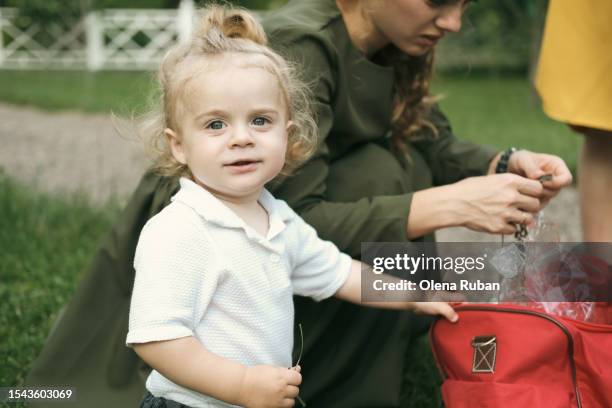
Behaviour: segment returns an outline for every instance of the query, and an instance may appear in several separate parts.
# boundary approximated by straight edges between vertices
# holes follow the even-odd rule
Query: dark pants
[[[160,397],[154,397],[151,393],[147,391],[140,404],[139,408],[190,408],[189,406],[170,400]]]

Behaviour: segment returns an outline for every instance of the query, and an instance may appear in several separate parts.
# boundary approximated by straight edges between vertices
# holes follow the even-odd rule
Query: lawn
[[[3,359],[0,369],[0,386],[22,384],[31,363],[40,351],[44,340],[60,308],[70,299],[82,271],[90,259],[105,232],[118,212],[118,205],[109,204],[103,209],[93,208],[85,197],[76,195],[67,197],[35,193],[29,189],[10,180],[2,173],[0,168],[0,245],[2,252],[0,259],[0,353]]]
[[[67,110],[77,110],[87,112],[108,112],[112,110],[118,112],[128,112],[135,108],[141,107],[146,100],[146,96],[153,83],[153,74],[146,72],[101,72],[93,73],[77,71],[26,71],[0,70],[0,101],[16,104],[33,106],[52,111]]]
[[[434,83],[434,92],[444,98],[440,102],[444,112],[448,115],[456,135],[481,143],[488,144],[503,149],[512,146],[558,155],[566,161],[571,170],[575,173],[577,160],[581,139],[565,125],[550,119],[543,113],[535,95],[527,81],[523,77],[512,76],[508,77],[481,76],[473,78],[463,77],[439,78]]]

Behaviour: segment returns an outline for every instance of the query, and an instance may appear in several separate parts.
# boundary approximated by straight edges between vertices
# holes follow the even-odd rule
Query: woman
[[[287,201],[325,239],[332,240],[342,251],[359,258],[361,242],[383,241],[432,240],[435,229],[460,225],[476,230],[505,234],[515,232],[514,224],[531,222],[533,214],[562,187],[570,183],[571,176],[561,158],[524,151],[499,153],[455,138],[445,117],[428,99],[428,82],[434,45],[445,33],[458,31],[466,0],[296,0],[266,17],[264,22],[273,46],[301,66],[306,80],[312,81],[317,103],[318,123],[322,140],[317,154],[292,177],[269,187],[276,196]],[[78,388],[79,399],[91,407],[136,404],[143,392],[142,383],[146,369],[133,352],[124,346],[133,273],[132,260],[141,226],[167,203],[177,187],[177,181],[146,174],[54,333],[52,333],[28,380],[29,384],[68,384]],[[423,332],[428,322],[405,313],[361,309],[334,299],[317,303],[296,296],[296,322],[302,322],[304,337],[302,400],[315,407],[398,407],[405,353],[412,337]],[[555,175],[543,188],[536,178],[549,173]],[[94,355],[88,350],[106,350]],[[494,175],[496,171],[513,173]]]

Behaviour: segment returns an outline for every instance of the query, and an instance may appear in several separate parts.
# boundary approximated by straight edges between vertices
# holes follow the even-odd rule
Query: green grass
[[[34,106],[47,110],[55,111],[60,110],[75,110],[87,112],[107,112],[111,110],[121,113],[130,112],[134,109],[141,108],[147,101],[149,91],[152,85],[152,74],[147,72],[99,72],[93,73],[77,71],[22,71],[0,70],[0,100],[14,104]]]
[[[441,406],[441,399],[440,388],[442,381],[438,369],[435,364],[427,336],[424,335],[412,343],[406,355],[406,370],[402,387],[401,406],[407,408],[436,408]]]
[[[529,83],[524,78],[513,76],[509,77],[479,76],[474,78],[453,77],[437,79],[434,84],[434,93],[445,96],[441,103],[442,109],[450,119],[455,134],[461,137],[502,149],[513,146],[540,152],[558,155],[564,159],[575,175],[578,153],[582,140],[565,125],[550,119],[543,113]]]
[[[44,340],[60,308],[70,299],[80,275],[88,263],[103,234],[107,231],[118,210],[116,205],[110,204],[102,209],[93,209],[83,196],[63,197],[36,193],[10,180],[2,173],[0,168],[0,291],[0,354],[3,359],[0,369],[0,386],[21,385],[33,361],[40,351]]]

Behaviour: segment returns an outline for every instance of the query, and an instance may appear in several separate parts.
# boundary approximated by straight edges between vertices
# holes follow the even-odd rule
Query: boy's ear
[[[295,123],[293,121],[289,120],[286,125],[286,129],[285,129],[287,133],[291,133],[290,132],[293,128],[295,125]]]
[[[178,134],[171,129],[167,128],[164,130],[164,134],[169,145],[173,156],[178,162],[182,164],[186,164],[186,157],[181,139],[180,139]]]

